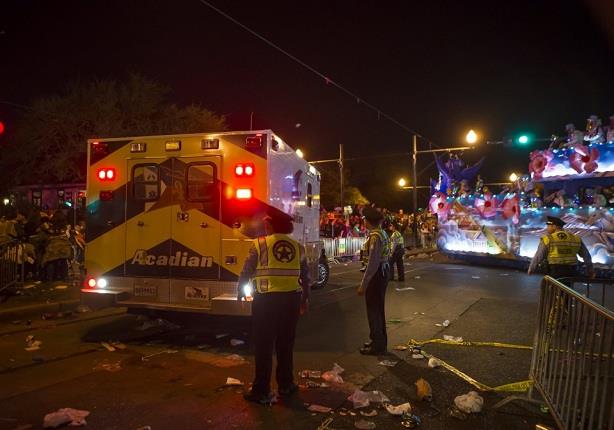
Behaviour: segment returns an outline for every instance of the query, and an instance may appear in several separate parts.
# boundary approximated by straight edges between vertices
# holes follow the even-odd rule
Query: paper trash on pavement
[[[226,384],[224,385],[229,386],[242,386],[245,384],[239,380],[231,377],[227,377]]]
[[[370,403],[385,403],[390,401],[388,397],[379,391],[373,391],[367,392],[356,389],[347,399],[353,403],[353,408],[357,409],[369,406]]]
[[[424,357],[424,355],[418,353],[414,353],[413,355],[412,353],[412,358],[415,359],[423,359]]]
[[[344,369],[341,367],[336,363],[334,363],[333,369],[329,371],[324,372],[321,377],[323,379],[328,382],[340,383],[340,384],[344,382],[342,377],[339,375],[344,372]]]
[[[399,362],[397,361],[387,360],[383,360],[378,363],[378,364],[382,366],[389,367],[393,367]]]
[[[392,415],[399,416],[411,412],[411,407],[410,403],[405,403],[395,406],[390,404],[386,404],[385,407],[388,412]]]
[[[312,412],[327,413],[331,412],[332,408],[329,407],[316,404],[311,404],[307,409]]]
[[[459,336],[443,335],[443,339],[448,341],[457,342],[463,342],[463,338]]]
[[[405,291],[414,290],[416,289],[413,287],[404,287],[400,288],[398,287],[394,289],[399,292]]]
[[[434,357],[430,357],[428,361],[428,366],[431,368],[435,368],[441,366],[441,361],[438,359]]]
[[[43,428],[55,428],[67,424],[70,426],[85,426],[87,423],[85,419],[91,412],[84,410],[78,410],[70,408],[63,408],[56,411],[45,415],[43,423]]]
[[[443,327],[448,327],[450,325],[450,321],[448,320],[446,320],[442,323]]]
[[[318,379],[322,377],[322,372],[318,370],[302,370],[299,374],[300,377],[303,378]]]
[[[463,395],[457,396],[454,400],[455,406],[461,411],[467,413],[477,413],[481,411],[483,406],[484,401],[483,398],[474,391],[470,391],[469,393]]]
[[[408,346],[404,345],[397,345],[392,348],[395,350],[400,351],[404,351],[408,349]]]
[[[26,344],[25,350],[29,352],[39,350],[42,343],[43,342],[39,340],[35,340],[35,339],[33,335],[28,335],[25,340]]]
[[[429,383],[424,379],[420,377],[415,383],[417,393],[417,397],[421,400],[430,402],[432,399],[432,389]]]

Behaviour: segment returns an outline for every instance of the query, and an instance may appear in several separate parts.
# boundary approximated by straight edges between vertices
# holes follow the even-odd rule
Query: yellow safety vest
[[[382,249],[380,258],[380,262],[387,262],[391,254],[390,243],[387,234],[381,229],[378,228],[371,230],[368,240],[365,243],[365,247],[363,250],[363,259],[368,263],[369,255],[370,241],[375,239],[375,237],[379,237],[382,243]]]
[[[391,235],[390,237],[391,247],[391,254],[392,252],[393,254],[397,247],[401,246],[402,247],[404,246],[404,242],[403,237],[399,231],[395,230]]]
[[[254,242],[258,256],[258,262],[254,279],[258,293],[284,292],[290,292],[300,290],[299,282],[300,268],[300,246],[298,242],[284,234],[274,234],[257,238]]]
[[[577,264],[577,260],[576,256],[580,250],[581,244],[581,239],[576,235],[561,230],[543,237],[541,238],[548,249],[547,260],[550,265],[573,265]]]

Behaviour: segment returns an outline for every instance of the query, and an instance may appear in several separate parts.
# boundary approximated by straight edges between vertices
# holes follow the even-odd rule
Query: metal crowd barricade
[[[22,271],[21,269],[23,265],[21,261],[21,245],[17,242],[8,242],[0,245],[0,291],[10,287],[17,283],[22,275]]]
[[[577,291],[546,275],[542,281],[540,301],[530,374],[534,387],[542,396],[559,427],[566,430],[585,429],[603,429],[614,430],[614,323],[614,312],[591,299],[591,286],[601,285],[603,292],[593,289],[601,293],[602,303],[606,304],[606,290],[614,288],[614,280],[608,279],[589,280],[583,279],[563,280],[576,289],[583,283],[584,290]],[[531,389],[527,400],[533,400]]]
[[[334,262],[342,258],[350,258],[358,254],[367,239],[366,237],[340,237],[336,238],[322,238],[326,255],[330,262]]]

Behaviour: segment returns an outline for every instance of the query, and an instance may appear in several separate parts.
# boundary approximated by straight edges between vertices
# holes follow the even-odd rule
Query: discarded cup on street
[[[355,428],[362,430],[371,430],[376,428],[376,424],[373,422],[362,419],[354,423]]]
[[[432,389],[429,383],[424,379],[420,377],[415,383],[417,393],[417,397],[421,400],[430,402],[432,399]]]
[[[470,391],[469,393],[463,395],[457,396],[454,400],[455,406],[461,411],[467,413],[477,413],[481,411],[483,406],[484,401],[482,397],[478,393],[474,391]]]
[[[441,361],[438,359],[434,357],[430,357],[428,361],[428,366],[431,368],[435,368],[441,366]]]
[[[387,411],[392,415],[399,416],[403,415],[403,414],[411,412],[412,409],[410,403],[407,402],[396,406],[389,404],[387,404],[384,406]]]
[[[448,327],[450,325],[450,321],[448,320],[446,320],[442,323],[443,327]]]
[[[328,382],[339,383],[344,383],[343,378],[339,375],[344,372],[344,369],[341,367],[336,363],[334,363],[333,369],[329,371],[324,372],[321,376],[322,379]]]

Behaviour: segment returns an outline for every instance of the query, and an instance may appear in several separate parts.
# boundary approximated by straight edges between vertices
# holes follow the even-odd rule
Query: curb
[[[14,307],[6,309],[0,309],[0,321],[4,320],[13,319],[17,316],[22,317],[22,316],[35,315],[50,312],[58,312],[72,309],[77,307],[80,303],[80,299],[74,299],[72,300],[67,300],[49,303],[42,303],[24,306]]]

